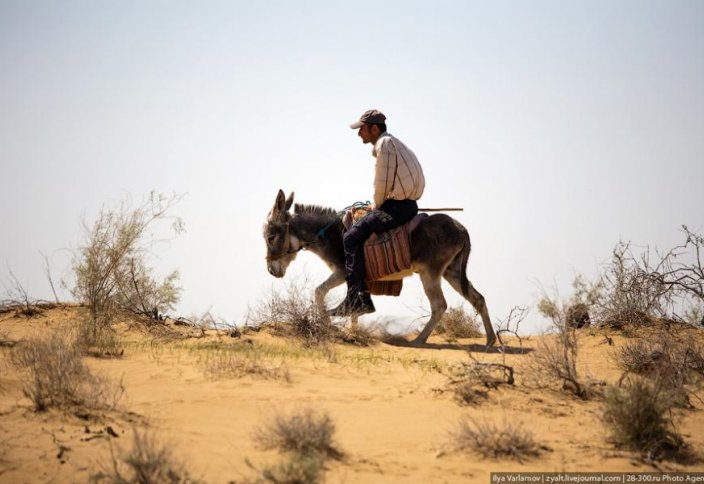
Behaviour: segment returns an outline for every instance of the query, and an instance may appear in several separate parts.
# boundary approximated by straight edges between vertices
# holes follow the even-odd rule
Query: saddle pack
[[[376,295],[382,295],[399,296],[403,283],[402,279],[413,274],[411,254],[411,244],[410,235],[413,230],[427,214],[423,213],[417,215],[409,222],[393,229],[377,234],[372,234],[364,245],[365,269],[365,277],[370,293]]]

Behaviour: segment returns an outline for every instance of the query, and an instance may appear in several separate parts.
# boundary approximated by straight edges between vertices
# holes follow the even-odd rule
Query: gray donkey
[[[496,339],[484,298],[473,286],[466,276],[466,268],[471,247],[468,231],[458,222],[444,213],[423,217],[411,234],[412,271],[399,274],[398,279],[417,272],[420,276],[423,286],[431,305],[431,316],[424,328],[412,344],[421,345],[425,343],[448,307],[441,288],[441,277],[445,278],[457,292],[467,299],[481,316],[486,335],[487,346],[492,346]],[[268,216],[264,229],[264,235],[267,247],[267,265],[269,273],[278,278],[283,277],[289,264],[293,261],[300,250],[306,249],[320,257],[333,272],[315,291],[315,302],[323,310],[325,296],[333,288],[345,282],[345,262],[342,239],[344,225],[335,209],[296,204],[292,215],[289,211],[293,203],[293,192],[287,199],[280,189],[273,207]]]

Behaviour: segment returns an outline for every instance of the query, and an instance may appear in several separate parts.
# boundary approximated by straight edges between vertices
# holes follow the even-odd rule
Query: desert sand
[[[258,469],[282,460],[278,451],[259,449],[252,434],[276,414],[309,407],[329,413],[336,425],[335,442],[345,457],[326,461],[325,482],[405,482],[490,482],[491,471],[691,471],[704,469],[701,463],[646,462],[636,454],[614,448],[602,419],[602,403],[599,398],[584,401],[565,391],[557,384],[542,388],[528,384],[526,363],[540,336],[508,339],[509,354],[483,350],[483,339],[464,339],[449,343],[436,335],[421,349],[378,342],[368,348],[339,343],[323,348],[305,348],[294,339],[273,336],[262,330],[233,337],[224,332],[209,331],[200,338],[156,338],[126,322],[118,326],[124,341],[124,355],[119,358],[84,358],[91,371],[124,383],[125,393],[117,409],[88,416],[57,410],[35,412],[29,399],[23,395],[23,374],[9,363],[10,347],[0,347],[0,483],[83,482],[110,462],[111,442],[115,453],[130,446],[133,427],[149,429],[197,479],[211,483],[255,481]],[[463,417],[477,420],[522,423],[544,449],[538,458],[488,460],[470,451],[453,449],[449,434]],[[516,383],[489,390],[487,399],[477,406],[460,406],[448,389],[448,376],[453,365],[469,361],[468,348],[478,361],[503,363],[515,367]],[[621,375],[612,358],[624,338],[611,333],[615,345],[608,345],[603,332],[587,328],[579,331],[579,373],[613,384]],[[70,307],[47,311],[43,316],[29,319],[8,314],[0,316],[0,332],[6,341],[16,341],[53,331],[70,331],[82,315],[82,308]],[[211,374],[205,370],[221,349],[240,345],[261,349],[258,362],[273,371],[288,373],[288,380],[255,374],[236,377]],[[704,454],[704,403],[696,397],[691,399],[693,408],[676,410],[677,427],[695,453]]]

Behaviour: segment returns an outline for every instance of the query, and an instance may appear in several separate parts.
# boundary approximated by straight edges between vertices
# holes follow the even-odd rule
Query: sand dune
[[[476,406],[459,406],[447,386],[452,366],[469,360],[466,347],[480,348],[483,340],[463,340],[450,344],[434,336],[427,348],[412,348],[381,343],[365,348],[338,344],[324,349],[308,349],[291,340],[260,332],[236,338],[211,332],[199,339],[153,341],[144,333],[122,325],[125,353],[121,359],[85,358],[92,371],[123,382],[126,393],[117,410],[100,412],[85,419],[58,409],[37,413],[22,392],[22,373],[9,364],[10,348],[0,348],[0,482],[84,482],[110,460],[110,441],[117,449],[129,447],[133,427],[151,429],[189,469],[192,476],[209,483],[255,480],[257,468],[277,463],[282,457],[275,451],[258,448],[252,434],[277,413],[310,407],[326,411],[336,423],[335,439],[345,458],[326,461],[326,482],[488,482],[491,471],[656,471],[633,453],[615,449],[601,420],[601,399],[583,401],[553,385],[540,389],[529,383],[527,362],[540,337],[523,338],[521,350],[505,355],[498,352],[473,352],[481,362],[499,362],[516,368],[516,383],[489,390],[486,401]],[[539,458],[487,460],[472,452],[453,449],[447,434],[464,418],[523,423],[543,448]],[[615,346],[609,346],[601,333],[584,329],[580,334],[580,373],[613,384],[621,374],[611,357],[624,339],[614,334]],[[53,309],[40,318],[0,317],[0,334],[12,342],[53,330],[68,331],[80,316],[80,308]],[[243,344],[257,351],[257,363],[273,373],[234,377],[211,375],[206,368],[216,363],[222,349]],[[704,454],[704,406],[699,398],[692,398],[693,409],[677,410],[678,427],[694,451]],[[698,470],[703,464],[659,461],[659,470]],[[508,345],[519,349],[519,342],[513,338]]]

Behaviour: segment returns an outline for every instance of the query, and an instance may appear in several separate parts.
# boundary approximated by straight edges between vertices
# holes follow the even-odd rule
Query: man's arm
[[[374,202],[377,208],[381,206],[386,199],[386,197],[393,185],[395,162],[395,152],[391,143],[385,142],[381,144],[377,153],[375,169],[374,192]]]

